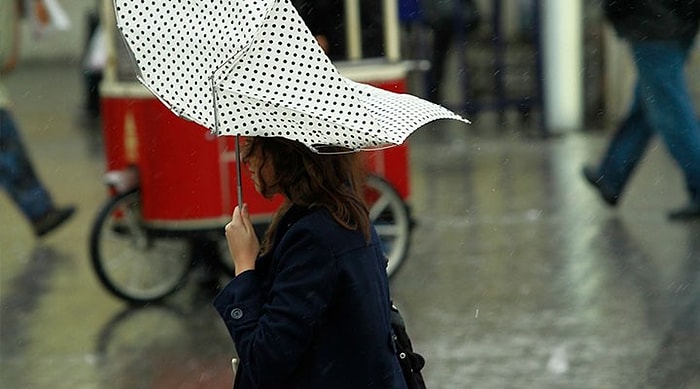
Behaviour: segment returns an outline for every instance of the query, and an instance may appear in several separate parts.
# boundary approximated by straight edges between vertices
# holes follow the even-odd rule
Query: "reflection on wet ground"
[[[516,128],[499,129],[480,119],[470,128],[441,123],[420,131],[411,140],[411,207],[416,224],[407,261],[392,280],[393,297],[404,313],[416,348],[427,357],[425,376],[431,388],[700,388],[700,223],[672,224],[665,219],[665,212],[685,201],[681,178],[662,147],[654,148],[637,173],[619,209],[606,208],[580,178],[580,165],[595,158],[604,146],[604,132],[579,133],[543,139],[526,136]],[[39,171],[60,203],[77,202],[80,208],[74,222],[39,242],[6,196],[0,196],[0,386],[4,388],[230,388],[232,343],[209,303],[214,292],[194,279],[182,290],[162,304],[133,309],[108,294],[95,277],[87,251],[87,238],[93,218],[106,195],[101,179],[104,164],[94,137],[74,124],[81,96],[79,73],[71,67],[45,65],[26,68],[9,79],[17,105],[15,112]]]

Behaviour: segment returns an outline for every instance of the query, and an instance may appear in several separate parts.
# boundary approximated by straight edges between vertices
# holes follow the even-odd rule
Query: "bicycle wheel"
[[[157,236],[144,227],[142,220],[140,194],[138,190],[133,190],[118,195],[108,200],[96,217],[90,235],[90,255],[94,269],[103,286],[114,295],[131,303],[142,303],[160,300],[174,292],[184,284],[191,265],[191,246],[187,240],[165,235]]]
[[[391,277],[399,268],[406,257],[410,240],[411,223],[407,206],[398,193],[390,183],[381,177],[370,175],[367,181],[367,187],[365,191],[365,197],[369,207],[370,218],[379,236],[388,259],[387,273]]]

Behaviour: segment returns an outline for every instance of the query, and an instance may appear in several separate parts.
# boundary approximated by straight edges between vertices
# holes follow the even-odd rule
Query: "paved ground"
[[[404,312],[416,348],[427,357],[426,378],[431,388],[700,388],[700,223],[673,224],[665,220],[666,211],[685,201],[680,177],[661,146],[655,148],[641,166],[618,210],[606,208],[580,178],[580,165],[600,154],[605,138],[601,132],[579,133],[545,139],[534,138],[515,121],[501,130],[484,118],[469,128],[439,125],[422,130],[411,139],[411,206],[417,223],[407,261],[392,280],[393,295]],[[15,111],[38,169],[59,203],[77,203],[80,208],[74,222],[39,242],[4,194],[0,198],[0,387],[11,389],[230,388],[232,344],[209,303],[214,292],[193,282],[163,304],[134,309],[108,294],[96,278],[88,258],[87,241],[91,223],[106,194],[101,179],[105,168],[98,139],[74,123],[81,99],[80,75],[75,66],[46,64],[26,67],[9,78],[11,90],[17,104]]]

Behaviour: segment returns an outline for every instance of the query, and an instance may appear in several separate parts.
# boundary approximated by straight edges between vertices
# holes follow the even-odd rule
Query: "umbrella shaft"
[[[235,154],[236,158],[237,180],[237,190],[238,206],[242,207],[243,203],[242,182],[241,164],[240,149],[240,135],[236,135],[235,140]]]

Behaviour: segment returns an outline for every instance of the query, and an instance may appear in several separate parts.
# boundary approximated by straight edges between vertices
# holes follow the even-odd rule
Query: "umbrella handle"
[[[237,192],[238,206],[242,208],[243,204],[242,180],[241,166],[240,147],[240,135],[235,135],[235,152],[237,175]]]

